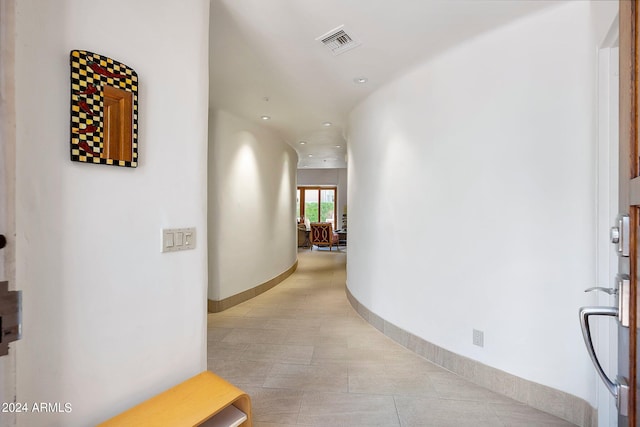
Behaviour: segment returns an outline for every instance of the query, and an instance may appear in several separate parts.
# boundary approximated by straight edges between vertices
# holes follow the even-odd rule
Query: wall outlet
[[[484,332],[479,330],[473,329],[473,344],[480,347],[484,347]]]

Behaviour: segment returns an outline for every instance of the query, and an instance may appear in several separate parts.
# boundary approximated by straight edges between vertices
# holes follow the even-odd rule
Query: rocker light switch
[[[185,250],[190,249],[195,249],[196,245],[196,229],[192,227],[193,228],[169,229],[162,229],[162,252],[168,252]]]

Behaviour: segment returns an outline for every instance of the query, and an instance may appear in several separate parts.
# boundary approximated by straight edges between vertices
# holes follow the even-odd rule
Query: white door
[[[15,27],[15,0],[0,0],[0,7],[0,235],[5,236],[6,244],[0,251],[0,282],[9,280],[9,289],[15,289],[15,189],[15,116],[14,75]],[[15,401],[16,395],[16,359],[15,352],[10,346],[9,355],[0,357],[0,405],[7,404]],[[14,414],[4,411],[0,415],[0,427],[14,426],[16,422]]]

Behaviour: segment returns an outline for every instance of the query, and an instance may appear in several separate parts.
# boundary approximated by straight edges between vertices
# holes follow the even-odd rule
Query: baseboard
[[[288,269],[274,278],[255,287],[221,300],[214,300],[208,299],[208,312],[213,313],[221,312],[241,303],[251,299],[271,289],[291,275],[297,269],[298,261],[296,260],[294,264]]]
[[[351,293],[347,286],[346,291],[347,297],[351,305],[362,318],[387,336],[406,348],[423,357],[435,364],[456,374],[474,383],[527,405],[558,417],[582,427],[597,427],[597,410],[584,400],[573,395],[533,382],[529,381],[449,351],[412,334],[390,323],[371,311],[357,300]]]

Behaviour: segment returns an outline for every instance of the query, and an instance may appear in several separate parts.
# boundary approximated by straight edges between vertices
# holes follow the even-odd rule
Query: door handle
[[[614,381],[610,379],[604,371],[596,355],[592,340],[589,322],[589,316],[608,316],[617,318],[619,313],[618,308],[614,307],[603,307],[596,306],[592,307],[584,307],[580,308],[579,313],[582,332],[586,347],[591,360],[595,367],[598,374],[601,378],[610,393],[614,396],[619,413],[624,416],[628,415],[628,402],[629,388],[624,378],[619,377]]]
[[[597,287],[593,287],[585,289],[584,293],[595,291],[600,291],[606,293],[610,295],[614,295],[617,294],[618,290],[613,288]]]
[[[614,288],[596,287],[592,287],[585,290],[585,292],[600,291],[608,294],[617,296],[617,308],[618,312],[617,316],[618,320],[622,326],[628,328],[630,320],[630,280],[628,274],[618,274],[616,277],[615,286]]]

